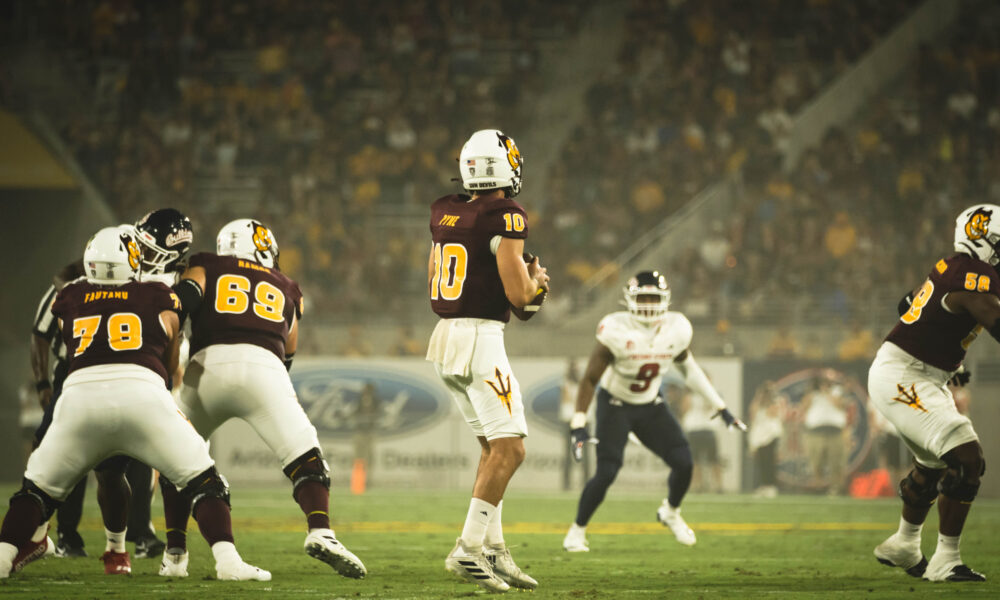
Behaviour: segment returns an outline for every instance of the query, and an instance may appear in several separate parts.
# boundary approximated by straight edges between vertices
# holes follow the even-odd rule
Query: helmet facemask
[[[151,275],[157,275],[181,270],[181,263],[188,254],[193,238],[193,230],[189,219],[175,209],[167,208],[150,212],[135,224],[135,236],[142,248],[142,259],[144,272]]]
[[[624,302],[633,318],[639,322],[649,326],[661,322],[668,311],[671,293],[664,277],[657,272],[644,271],[631,278],[624,290]]]

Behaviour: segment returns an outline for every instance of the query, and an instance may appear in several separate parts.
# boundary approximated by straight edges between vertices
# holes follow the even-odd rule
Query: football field
[[[862,500],[808,496],[786,496],[763,500],[743,495],[688,495],[683,514],[698,536],[697,546],[684,548],[653,518],[661,497],[652,493],[616,493],[613,487],[588,530],[591,553],[569,554],[561,549],[562,536],[575,513],[576,495],[509,493],[503,510],[505,537],[519,566],[540,581],[537,592],[509,591],[508,595],[530,594],[539,598],[996,598],[1000,597],[1000,501],[976,501],[962,541],[963,559],[988,577],[987,583],[931,584],[876,563],[871,549],[896,529],[899,507],[896,499]],[[374,490],[357,497],[335,489],[332,502],[334,526],[340,540],[365,562],[370,574],[363,581],[344,579],[303,552],[304,522],[287,489],[233,489],[233,519],[237,544],[246,561],[273,572],[272,582],[216,582],[210,552],[192,519],[189,532],[190,576],[184,580],[158,577],[159,559],[134,560],[132,576],[106,576],[98,559],[105,545],[93,486],[89,487],[81,529],[90,557],[85,559],[47,558],[0,582],[0,595],[5,599],[108,598],[195,598],[202,600],[249,598],[448,598],[486,595],[475,586],[451,578],[442,563],[460,531],[469,500],[464,493]],[[923,549],[930,556],[936,542],[936,512],[925,525]],[[154,521],[162,536],[162,504],[158,496],[154,504]],[[11,486],[0,486],[4,499],[14,490]]]

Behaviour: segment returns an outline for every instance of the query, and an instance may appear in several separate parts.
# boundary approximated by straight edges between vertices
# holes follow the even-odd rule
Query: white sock
[[[126,534],[126,530],[122,530],[121,532],[114,532],[105,528],[106,536],[106,546],[105,551],[113,551],[117,553],[122,553],[126,552],[125,540]]]
[[[947,536],[939,533],[937,545],[935,552],[935,556],[941,554],[946,557],[960,560],[960,553],[959,548],[960,540],[960,536]]]
[[[31,542],[40,543],[44,539],[48,532],[48,522],[42,522],[36,529],[31,538]]]
[[[919,545],[921,537],[922,528],[923,524],[914,524],[910,523],[901,517],[897,534],[900,540],[911,543],[915,543]]]
[[[485,501],[478,498],[472,498],[461,536],[463,546],[472,553],[476,553],[480,551],[484,540],[488,524],[497,507]]]
[[[0,562],[11,564],[16,557],[18,551],[17,547],[12,544],[4,542],[0,542]]]
[[[486,546],[499,547],[505,546],[505,541],[503,536],[501,518],[503,499],[498,504],[486,528],[484,543]]]
[[[224,541],[220,541],[212,545],[211,548],[216,564],[230,564],[236,562],[242,562],[242,559],[233,543]]]
[[[334,530],[331,528],[327,529],[321,528],[310,528],[308,531],[310,534],[317,531],[322,531],[324,532],[329,531],[332,536],[333,534],[336,538]]]
[[[586,525],[581,526],[574,522],[571,525],[571,532],[574,532],[585,533],[586,529]]]
[[[663,499],[661,506],[667,510],[669,514],[674,514],[679,513],[681,507],[675,507],[671,505],[667,499]]]

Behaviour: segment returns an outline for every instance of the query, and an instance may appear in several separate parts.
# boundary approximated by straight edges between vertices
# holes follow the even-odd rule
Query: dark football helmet
[[[624,289],[624,301],[633,317],[640,322],[647,324],[659,322],[667,312],[671,296],[671,292],[664,276],[657,271],[641,271],[629,280],[627,285]]]
[[[142,247],[143,274],[161,274],[180,270],[182,262],[189,252],[193,238],[193,230],[190,220],[180,212],[172,208],[163,208],[149,213],[135,223],[136,237]]]

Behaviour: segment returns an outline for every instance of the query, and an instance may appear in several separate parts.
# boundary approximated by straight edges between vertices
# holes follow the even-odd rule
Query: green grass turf
[[[990,578],[982,584],[930,584],[876,563],[871,550],[896,528],[900,506],[895,499],[866,500],[805,496],[758,499],[743,495],[688,495],[683,513],[699,537],[696,547],[681,547],[667,530],[652,521],[661,497],[652,493],[622,493],[612,488],[588,529],[591,553],[569,554],[561,550],[561,540],[575,512],[577,496],[569,493],[535,494],[516,492],[516,483],[503,508],[506,538],[520,567],[540,581],[536,598],[949,598],[1000,597],[1000,501],[976,501],[962,541],[963,556],[970,565]],[[167,579],[156,576],[159,560],[134,560],[132,576],[105,576],[97,558],[103,549],[103,534],[93,488],[89,489],[81,531],[91,559],[45,559],[0,582],[0,598],[196,598],[200,600],[247,598],[451,598],[483,595],[477,587],[453,579],[443,570],[443,560],[460,531],[469,500],[464,493],[374,490],[360,497],[334,491],[333,514],[338,537],[368,565],[369,577],[360,581],[341,578],[325,565],[303,554],[304,522],[287,489],[233,489],[233,516],[237,544],[246,561],[272,571],[272,582],[216,582],[211,553],[191,522],[189,578]],[[936,515],[931,515],[924,532],[924,553],[932,554],[936,540]],[[154,503],[154,521],[162,532],[161,502]],[[0,494],[9,495],[14,488],[0,486]]]

